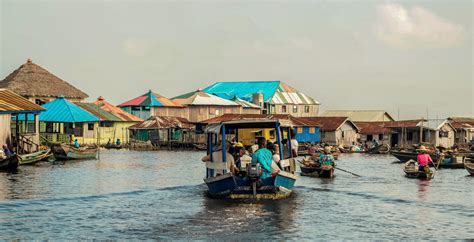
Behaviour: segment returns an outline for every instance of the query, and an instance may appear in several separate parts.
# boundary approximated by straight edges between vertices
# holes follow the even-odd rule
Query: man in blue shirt
[[[263,180],[272,176],[271,170],[272,158],[272,152],[266,148],[266,140],[264,137],[260,137],[259,139],[258,137],[258,145],[259,149],[253,154],[252,159],[252,163],[259,163],[261,167],[262,171],[262,174],[260,178]]]

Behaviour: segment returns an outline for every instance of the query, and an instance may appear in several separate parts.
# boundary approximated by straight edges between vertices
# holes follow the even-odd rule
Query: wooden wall
[[[0,114],[0,146],[4,144],[8,144],[10,147],[11,143],[11,115],[9,114]]]
[[[187,107],[189,114],[188,119],[192,122],[198,122],[219,116],[220,116],[226,113],[237,113],[237,114],[241,113],[242,107],[240,106],[187,106]]]
[[[184,107],[153,107],[152,110],[152,115],[155,116],[166,116],[175,117],[188,118],[188,109]]]

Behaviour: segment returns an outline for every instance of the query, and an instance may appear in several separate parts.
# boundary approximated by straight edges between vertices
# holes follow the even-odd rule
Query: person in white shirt
[[[297,157],[298,155],[298,148],[299,144],[297,140],[294,138],[292,138],[291,141],[291,146],[293,157]]]
[[[229,153],[229,149],[231,145],[229,141],[226,144],[226,159],[225,164],[227,172],[231,172],[233,174],[237,174],[239,170],[236,166],[235,163],[233,156]],[[212,161],[211,160],[211,156],[209,155],[204,156],[202,159],[203,162],[212,162],[218,163],[219,162],[223,162],[222,151],[222,146],[220,146],[217,150],[212,153]],[[218,169],[215,170],[215,175],[223,175],[223,171]]]

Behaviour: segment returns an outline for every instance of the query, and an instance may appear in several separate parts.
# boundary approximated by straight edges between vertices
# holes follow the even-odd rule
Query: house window
[[[28,121],[26,125],[26,128],[25,133],[36,133],[36,125],[35,121]]]
[[[282,113],[287,113],[287,107],[288,106],[284,105],[282,107]]]
[[[367,135],[366,138],[367,141],[372,141],[373,140],[373,136],[371,135]]]
[[[303,133],[303,128],[302,127],[298,127],[297,130],[298,135],[299,134]]]
[[[439,131],[439,137],[441,138],[445,137],[443,138],[447,138],[449,135],[448,136],[449,132],[445,131]]]
[[[76,123],[75,125],[71,123],[70,122],[70,126],[69,127],[74,135],[75,136],[79,137],[83,137],[83,123]]]
[[[299,106],[295,105],[293,107],[293,113],[297,113],[298,111],[298,107]]]
[[[384,135],[383,134],[379,134],[379,135],[378,139],[381,140],[383,140],[384,139]]]
[[[94,129],[94,123],[88,123],[88,129],[89,131],[93,131]]]
[[[305,113],[309,113],[310,111],[310,106],[305,106],[304,109]]]
[[[146,111],[150,111],[150,107],[143,107],[143,110]]]
[[[109,121],[104,121],[100,122],[100,127],[113,127],[113,122]]]
[[[309,130],[310,135],[311,134],[315,134],[315,127],[310,127]]]
[[[345,136],[345,131],[342,131],[342,138],[346,137]]]
[[[270,130],[269,134],[270,138],[271,139],[275,139],[275,130]]]
[[[130,109],[133,111],[140,111],[141,109],[142,108],[138,107],[135,106]]]
[[[325,138],[326,134],[325,132],[321,132],[321,138]]]

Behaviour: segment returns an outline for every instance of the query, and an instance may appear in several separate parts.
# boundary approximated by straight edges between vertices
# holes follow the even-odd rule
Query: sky
[[[0,0],[0,80],[31,58],[36,63],[87,93],[90,101],[102,95],[111,103],[118,104],[145,93],[150,89],[167,97],[172,97],[208,86],[218,81],[281,80],[321,102],[322,111],[336,109],[386,110],[396,118],[444,118],[450,116],[474,116],[473,45],[473,2],[469,0],[375,1],[346,0],[332,1],[222,1],[145,1],[13,0]]]

